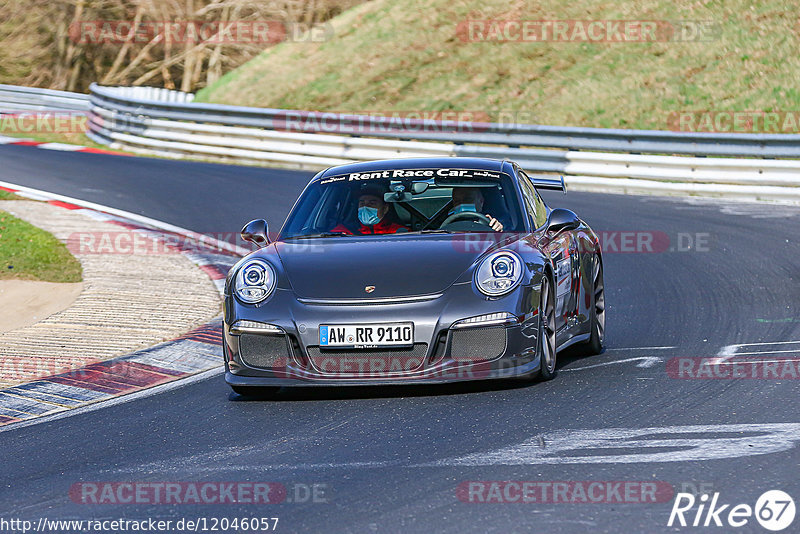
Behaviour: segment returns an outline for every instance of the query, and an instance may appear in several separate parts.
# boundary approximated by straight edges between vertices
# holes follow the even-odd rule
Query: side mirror
[[[580,221],[577,215],[569,209],[556,208],[551,211],[547,224],[546,231],[556,233],[566,230],[573,230],[579,227]]]
[[[268,227],[267,222],[263,219],[257,219],[249,222],[242,228],[241,235],[242,239],[253,243],[260,248],[269,244],[268,233]]]

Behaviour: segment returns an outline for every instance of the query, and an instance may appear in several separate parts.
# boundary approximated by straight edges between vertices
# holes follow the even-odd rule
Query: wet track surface
[[[280,517],[278,531],[355,532],[669,531],[670,498],[657,503],[472,503],[459,501],[458,486],[466,481],[664,481],[677,491],[694,486],[720,493],[720,502],[753,504],[764,491],[779,488],[800,499],[800,425],[762,425],[798,423],[799,379],[676,379],[676,358],[740,354],[752,359],[800,358],[800,243],[800,209],[762,205],[690,202],[649,197],[572,193],[546,194],[549,205],[573,209],[606,239],[607,352],[591,358],[560,357],[559,376],[547,383],[470,384],[438,387],[283,390],[274,401],[250,400],[232,394],[220,376],[150,397],[51,422],[1,432],[0,516],[28,518],[113,518]],[[0,179],[126,210],[202,232],[236,232],[249,218],[266,217],[275,232],[311,173],[159,160],[43,151],[28,147],[0,146]],[[71,502],[68,491],[75,482],[227,481],[278,482],[287,486],[289,501],[303,501],[305,484],[324,488],[324,502],[286,502],[275,505],[87,505]],[[621,231],[654,236],[658,251],[613,252],[634,244]],[[581,430],[594,430],[593,437],[611,439],[613,446],[592,444]],[[623,430],[650,429],[631,439]],[[741,531],[760,531],[753,518]]]

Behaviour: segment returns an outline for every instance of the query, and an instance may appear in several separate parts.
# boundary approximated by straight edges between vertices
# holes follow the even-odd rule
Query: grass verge
[[[668,130],[676,112],[702,110],[725,111],[800,111],[800,92],[798,85],[800,28],[796,12],[781,0],[728,0],[721,2],[686,0],[638,0],[630,2],[559,1],[513,2],[498,0],[375,0],[347,11],[331,20],[335,30],[332,39],[323,42],[285,43],[269,49],[198,93],[196,101],[290,109],[379,113],[437,111],[484,112],[491,116],[520,117],[516,122],[556,125]],[[669,40],[653,42],[530,42],[465,39],[464,24],[468,21],[693,21],[709,25],[701,40]]]
[[[0,200],[20,200],[21,198],[13,193],[0,189]]]
[[[0,279],[38,280],[52,282],[80,282],[82,278],[82,268],[76,258],[67,250],[66,246],[49,233],[15,217],[6,212],[0,211]],[[0,191],[0,198],[7,199],[8,192]]]

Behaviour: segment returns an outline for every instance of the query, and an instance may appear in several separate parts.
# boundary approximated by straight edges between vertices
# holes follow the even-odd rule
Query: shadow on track
[[[415,397],[430,397],[513,390],[524,388],[534,388],[543,384],[543,380],[536,378],[515,378],[467,381],[463,382],[438,384],[410,385],[341,386],[316,386],[282,387],[276,392],[266,392],[262,394],[242,395],[232,392],[228,396],[229,400],[235,402],[276,401],[318,401]],[[579,350],[570,348],[558,354],[557,370],[573,362],[588,358],[580,354]],[[559,379],[557,374],[555,381]]]

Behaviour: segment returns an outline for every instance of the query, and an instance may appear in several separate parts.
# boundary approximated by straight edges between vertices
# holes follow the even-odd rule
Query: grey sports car
[[[515,162],[472,158],[426,158],[375,161],[333,167],[317,174],[303,191],[275,240],[270,243],[265,220],[253,220],[242,229],[242,237],[260,246],[230,269],[225,286],[224,344],[225,380],[239,394],[263,393],[282,386],[396,384],[422,384],[517,377],[555,377],[557,351],[576,343],[586,355],[602,351],[605,321],[603,261],[597,234],[570,210],[548,208],[536,189],[565,189],[563,179],[528,176]]]

